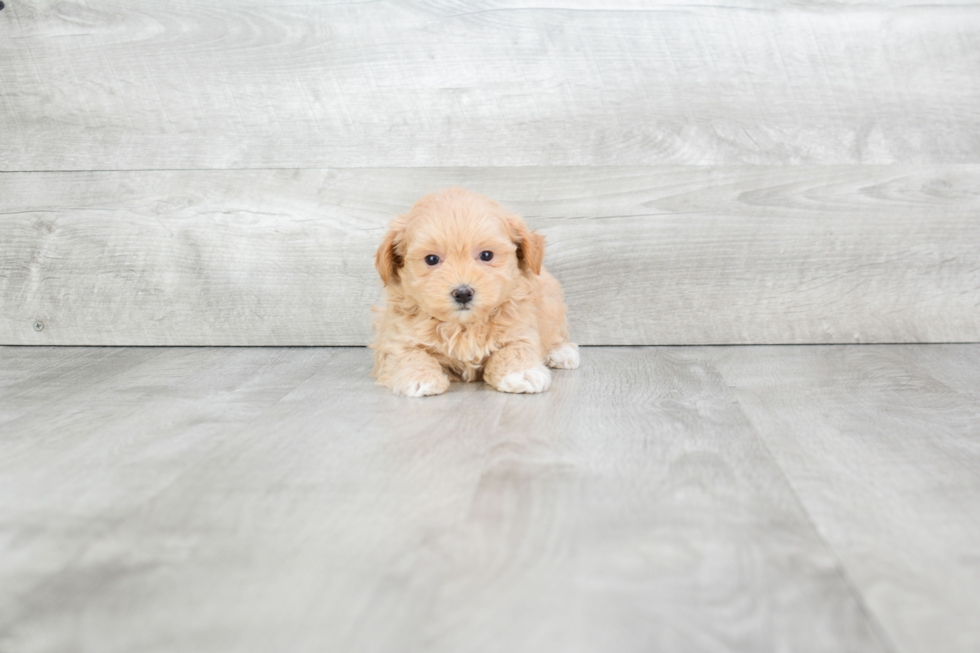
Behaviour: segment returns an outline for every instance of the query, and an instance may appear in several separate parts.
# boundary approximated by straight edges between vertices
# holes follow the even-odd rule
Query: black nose
[[[473,289],[467,286],[461,286],[454,289],[451,294],[458,303],[465,304],[469,302],[472,298],[474,293]]]

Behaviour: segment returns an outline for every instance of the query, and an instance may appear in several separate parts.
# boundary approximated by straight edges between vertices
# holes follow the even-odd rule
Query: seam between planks
[[[859,609],[882,648],[891,653],[899,653],[899,650],[880,622],[877,616],[866,602],[863,594],[850,576],[842,559],[836,550],[822,534],[783,467],[774,455],[755,422],[744,408],[725,375],[712,361],[712,367],[722,380],[763,450],[766,456],[774,465],[818,541],[822,543],[828,553],[832,556],[837,574],[855,601]]]

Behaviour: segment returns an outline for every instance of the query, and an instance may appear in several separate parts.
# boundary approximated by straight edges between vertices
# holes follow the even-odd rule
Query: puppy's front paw
[[[542,393],[550,387],[551,379],[551,372],[542,364],[529,369],[510,373],[502,378],[497,386],[497,390],[510,393]]]
[[[437,374],[421,374],[414,377],[403,377],[398,379],[392,386],[393,393],[411,397],[421,397],[442,394],[449,388],[450,382],[447,376],[441,373]]]
[[[548,355],[545,361],[546,365],[552,368],[565,369],[577,369],[580,364],[580,358],[577,344],[572,343],[565,343],[560,347],[551,351]]]

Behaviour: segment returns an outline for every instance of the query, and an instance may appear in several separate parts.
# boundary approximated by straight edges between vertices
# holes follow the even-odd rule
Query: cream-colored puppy
[[[528,229],[523,220],[488,198],[458,187],[422,197],[407,213],[395,218],[377,252],[376,267],[387,289],[387,304],[377,310],[374,377],[397,394],[415,397],[440,394],[447,390],[451,380],[474,381],[481,378],[500,391],[515,393],[540,393],[551,385],[551,368],[577,369],[579,362],[578,346],[569,341],[564,300],[559,283],[543,269],[544,237]]]

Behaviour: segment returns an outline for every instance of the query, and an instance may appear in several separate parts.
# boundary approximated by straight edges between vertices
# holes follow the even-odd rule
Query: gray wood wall
[[[582,344],[649,344],[980,341],[980,5],[884,1],[836,4],[739,0],[685,4],[632,0],[487,0],[276,3],[220,0],[190,2],[10,0],[0,15],[0,344],[363,345],[369,338],[368,308],[380,295],[371,257],[389,219],[426,192],[458,183],[502,200],[549,237],[547,264],[566,287],[573,337]]]

